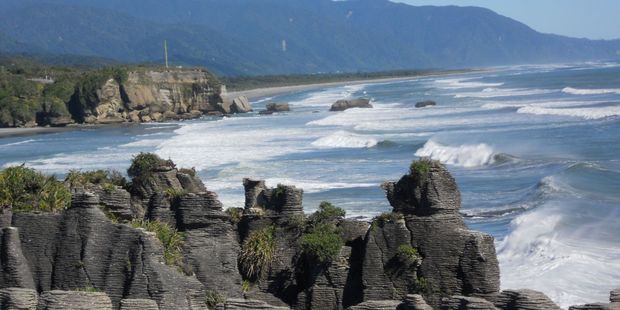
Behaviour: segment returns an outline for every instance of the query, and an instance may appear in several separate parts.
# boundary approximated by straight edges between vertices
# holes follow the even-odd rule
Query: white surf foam
[[[375,187],[379,184],[371,183],[354,183],[334,182],[330,182],[310,181],[306,180],[302,181],[284,178],[266,178],[266,185],[270,187],[274,187],[280,184],[289,185],[293,185],[304,190],[305,193],[316,193],[334,189],[360,188]]]
[[[345,99],[349,99],[353,98],[356,93],[364,89],[367,84],[358,84],[354,85],[351,85],[333,88],[331,88],[324,90],[310,93],[304,98],[300,100],[294,101],[290,101],[289,104],[294,107],[328,107],[338,100]]]
[[[554,92],[550,90],[539,89],[503,88],[486,88],[479,92],[470,92],[458,93],[454,95],[454,98],[489,98],[506,97],[525,96],[529,96],[545,94]]]
[[[620,116],[620,106],[615,106],[583,108],[547,108],[541,107],[527,106],[518,109],[517,112],[519,113],[523,113],[539,115],[552,115],[561,116],[580,117],[589,120],[599,119],[616,116]]]
[[[503,101],[487,103],[482,105],[481,108],[488,109],[518,108],[530,106],[538,107],[553,108],[561,108],[579,106],[585,106],[599,104],[609,102],[607,101],[581,101],[559,100],[517,100],[513,101]]]
[[[564,309],[571,305],[605,301],[609,299],[608,292],[617,286],[620,278],[620,250],[616,244],[598,240],[594,237],[601,231],[617,228],[620,223],[617,217],[612,216],[597,223],[584,223],[576,217],[583,213],[578,210],[581,206],[574,208],[562,202],[562,205],[547,206],[539,208],[519,216],[511,223],[512,232],[498,243],[498,258],[500,262],[502,289],[513,289],[528,288],[544,292]]]
[[[452,90],[458,89],[475,88],[496,87],[504,85],[504,83],[488,83],[476,81],[471,81],[474,79],[464,79],[445,79],[435,80],[434,83],[438,88]]]
[[[495,154],[494,149],[486,144],[478,144],[454,146],[446,146],[433,141],[434,140],[429,140],[424,146],[415,153],[416,156],[421,157],[429,157],[433,159],[438,160],[446,164],[464,167],[468,168],[484,166],[493,163]]]
[[[34,139],[30,139],[26,140],[17,142],[11,143],[0,145],[0,147],[6,147],[19,145],[31,143],[37,141]]]
[[[312,145],[317,147],[324,148],[370,148],[375,146],[380,142],[376,139],[368,136],[359,135],[344,131],[339,131],[328,136],[320,138],[313,142]]]
[[[566,87],[561,91],[568,94],[577,95],[591,95],[610,94],[620,94],[620,89],[579,89],[570,87]]]

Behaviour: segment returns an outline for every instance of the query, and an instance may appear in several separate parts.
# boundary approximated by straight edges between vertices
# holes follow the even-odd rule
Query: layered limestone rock
[[[245,96],[241,96],[233,98],[229,98],[228,96],[223,96],[223,101],[219,104],[219,108],[222,112],[226,114],[243,113],[251,112],[252,108],[248,98]]]
[[[48,310],[63,310],[67,309],[78,310],[108,310],[112,309],[112,304],[110,298],[105,293],[97,292],[64,291],[59,290],[52,290],[54,291],[44,292],[40,297],[38,308]]]
[[[32,289],[19,288],[15,287],[8,287],[0,290],[0,309],[5,309],[34,310],[37,309],[38,301],[39,297],[36,290]]]
[[[352,108],[373,108],[373,107],[370,103],[370,99],[358,98],[360,99],[340,100],[337,101],[331,106],[330,111],[343,111]]]
[[[597,303],[581,305],[571,306],[568,310],[615,310],[620,309],[620,289],[616,289],[610,292],[610,303]]]
[[[100,124],[126,122],[142,122],[161,121],[169,119],[187,119],[214,112],[222,112],[219,85],[215,77],[204,70],[193,70],[171,69],[163,71],[140,70],[127,73],[127,78],[121,81],[110,76],[102,85],[94,89],[78,88],[70,104],[73,116],[80,122],[92,124]]]
[[[163,249],[161,243],[153,234],[121,224],[112,224],[101,210],[97,196],[91,193],[75,193],[72,200],[72,207],[61,214],[31,214],[19,213],[13,215],[10,231],[17,230],[19,234],[19,242],[25,259],[20,259],[25,265],[10,265],[23,270],[13,273],[5,273],[3,287],[13,284],[28,288],[33,283],[36,290],[40,292],[48,292],[56,290],[78,290],[91,288],[106,293],[114,307],[118,307],[120,300],[127,298],[152,299],[162,308],[170,308],[197,309],[196,305],[204,304],[204,286],[194,277],[189,277],[180,272],[174,267],[163,264]],[[80,299],[78,295],[51,293],[40,298],[49,309],[61,309],[63,304],[68,299]],[[30,280],[24,279],[29,273],[33,276]]]
[[[384,184],[393,212],[377,219],[368,233],[364,261],[363,279],[365,300],[402,299],[409,293],[421,293],[433,307],[439,307],[441,302],[440,298],[457,295],[479,297],[491,297],[499,292],[499,268],[492,237],[488,235],[468,230],[459,212],[460,204],[460,194],[455,181],[443,165],[434,161],[421,161],[411,173],[402,177],[399,181]],[[415,248],[421,259],[420,265],[402,269],[406,266],[401,263],[394,263],[398,249],[403,245]]]
[[[494,304],[487,300],[481,298],[461,296],[453,296],[451,297],[442,299],[441,305],[440,309],[445,310],[499,310],[494,305]]]
[[[157,304],[154,300],[144,299],[122,299],[120,305],[120,310],[159,310],[159,308]]]
[[[526,289],[521,290],[506,290],[501,292],[495,299],[495,305],[497,308],[511,310],[511,309],[528,310],[559,310],[560,308],[548,297],[544,293]]]

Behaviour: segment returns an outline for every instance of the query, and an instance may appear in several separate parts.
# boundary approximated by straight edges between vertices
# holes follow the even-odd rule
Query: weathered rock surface
[[[54,291],[45,292],[41,294],[38,308],[46,310],[63,310],[67,309],[80,310],[108,310],[112,309],[112,304],[110,298],[105,293],[97,292],[64,291],[59,290],[52,290]]]
[[[571,306],[568,310],[616,310],[620,309],[620,289],[616,289],[610,292],[610,303],[597,303],[581,305]]]
[[[369,301],[366,301],[348,308],[346,309],[350,310],[398,310],[402,302],[395,300],[373,300]]]
[[[411,294],[407,295],[404,301],[404,308],[408,310],[432,310],[432,307],[429,306],[421,295],[417,294]]]
[[[288,307],[280,307],[271,305],[259,300],[243,299],[227,299],[225,304],[216,306],[216,310],[221,310],[263,310],[261,309],[268,310],[284,310],[291,309]]]
[[[340,100],[337,101],[331,106],[330,111],[343,111],[352,108],[373,108],[373,107],[370,103],[370,99],[358,98],[360,99]]]
[[[154,300],[144,299],[122,299],[120,305],[120,310],[159,310],[159,308],[157,304]]]
[[[560,308],[543,293],[531,290],[525,289],[523,290],[508,290],[502,291],[496,299],[495,304],[497,308],[510,310],[514,309],[523,310],[556,310]]]
[[[221,111],[220,106],[221,99],[218,87],[214,77],[204,70],[181,70],[175,69],[163,71],[139,71],[129,72],[126,81],[119,82],[111,77],[92,93],[81,93],[89,90],[79,89],[74,95],[70,105],[73,116],[78,122],[104,124],[126,122],[139,122],[162,121],[168,119],[183,119],[209,113],[215,111]],[[198,115],[192,113],[198,111]]]
[[[417,108],[422,108],[431,106],[435,106],[436,104],[436,102],[431,100],[427,100],[425,101],[417,102],[415,106]]]
[[[221,112],[226,114],[241,113],[246,113],[252,111],[251,104],[246,96],[242,96],[236,97],[232,99],[225,95],[222,102],[218,106]]]
[[[445,310],[499,310],[491,302],[481,298],[470,297],[460,296],[451,296],[453,297],[443,298],[442,300],[440,309]]]
[[[0,309],[5,309],[33,310],[37,309],[38,301],[38,293],[33,289],[18,288],[14,287],[6,288],[0,290]]]

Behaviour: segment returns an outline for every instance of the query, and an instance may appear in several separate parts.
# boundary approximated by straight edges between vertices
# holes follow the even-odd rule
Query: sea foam
[[[525,106],[527,107],[522,107],[517,110],[518,113],[523,113],[541,115],[550,115],[561,116],[580,117],[589,120],[599,119],[616,116],[620,116],[620,106],[616,106],[580,108],[550,108],[530,106]]]

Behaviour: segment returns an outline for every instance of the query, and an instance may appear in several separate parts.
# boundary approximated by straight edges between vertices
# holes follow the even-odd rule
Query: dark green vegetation
[[[403,244],[398,247],[397,254],[398,258],[407,263],[413,263],[417,262],[420,257],[418,252],[417,249],[407,244]]]
[[[222,295],[216,291],[212,290],[208,290],[206,293],[205,298],[205,302],[209,309],[215,309],[217,305],[222,304],[226,302],[226,297]]]
[[[2,0],[0,6],[0,52],[26,52],[60,54],[75,54],[102,57],[128,62],[163,62],[163,39],[168,39],[171,61],[175,64],[206,66],[221,74],[234,76],[271,74],[372,71],[414,68],[451,68],[523,63],[549,63],[603,59],[617,59],[620,41],[593,41],[540,33],[519,22],[485,9],[472,7],[416,7],[384,0],[366,1],[336,1],[326,0],[304,1],[276,0],[266,1],[228,0],[193,1],[135,0],[130,2],[123,0]]]
[[[62,182],[58,181],[54,176],[46,176],[33,169],[22,166],[10,167],[0,171],[0,207],[5,208],[11,207],[14,212],[46,212],[57,213],[62,211],[69,207],[71,200],[71,195],[69,191]]]
[[[147,231],[155,233],[156,237],[160,240],[163,246],[163,255],[164,261],[167,265],[176,266],[182,269],[183,263],[182,247],[185,239],[184,233],[178,231],[174,228],[167,224],[159,221],[141,220],[135,220],[131,222],[132,227],[137,228],[142,228]]]
[[[268,270],[276,254],[276,240],[274,235],[276,227],[270,226],[259,230],[251,232],[243,242],[241,247],[241,251],[239,255],[239,267],[242,274],[246,279],[255,279]]]
[[[413,161],[410,166],[410,172],[409,170],[410,175],[415,176],[421,179],[426,179],[428,176],[430,172],[432,166],[438,164],[438,162],[433,160],[429,158],[421,158]]]
[[[127,172],[130,177],[140,180],[147,180],[158,168],[162,167],[168,167],[173,168],[175,167],[174,163],[170,160],[165,160],[161,158],[157,155],[152,153],[141,153],[133,157],[131,165],[128,169]]]
[[[307,232],[303,234],[300,241],[300,245],[303,253],[308,257],[319,263],[328,263],[332,261],[337,257],[344,242],[340,234],[340,230],[337,226],[337,221],[343,219],[346,214],[344,210],[334,206],[328,202],[322,202],[316,212],[309,218],[310,224]]]
[[[124,188],[128,188],[128,184],[127,180],[123,177],[121,173],[117,171],[103,170],[86,171],[76,170],[70,170],[65,178],[65,182],[71,187],[75,187],[82,186],[88,183],[97,185],[101,185],[105,188],[119,186]]]

